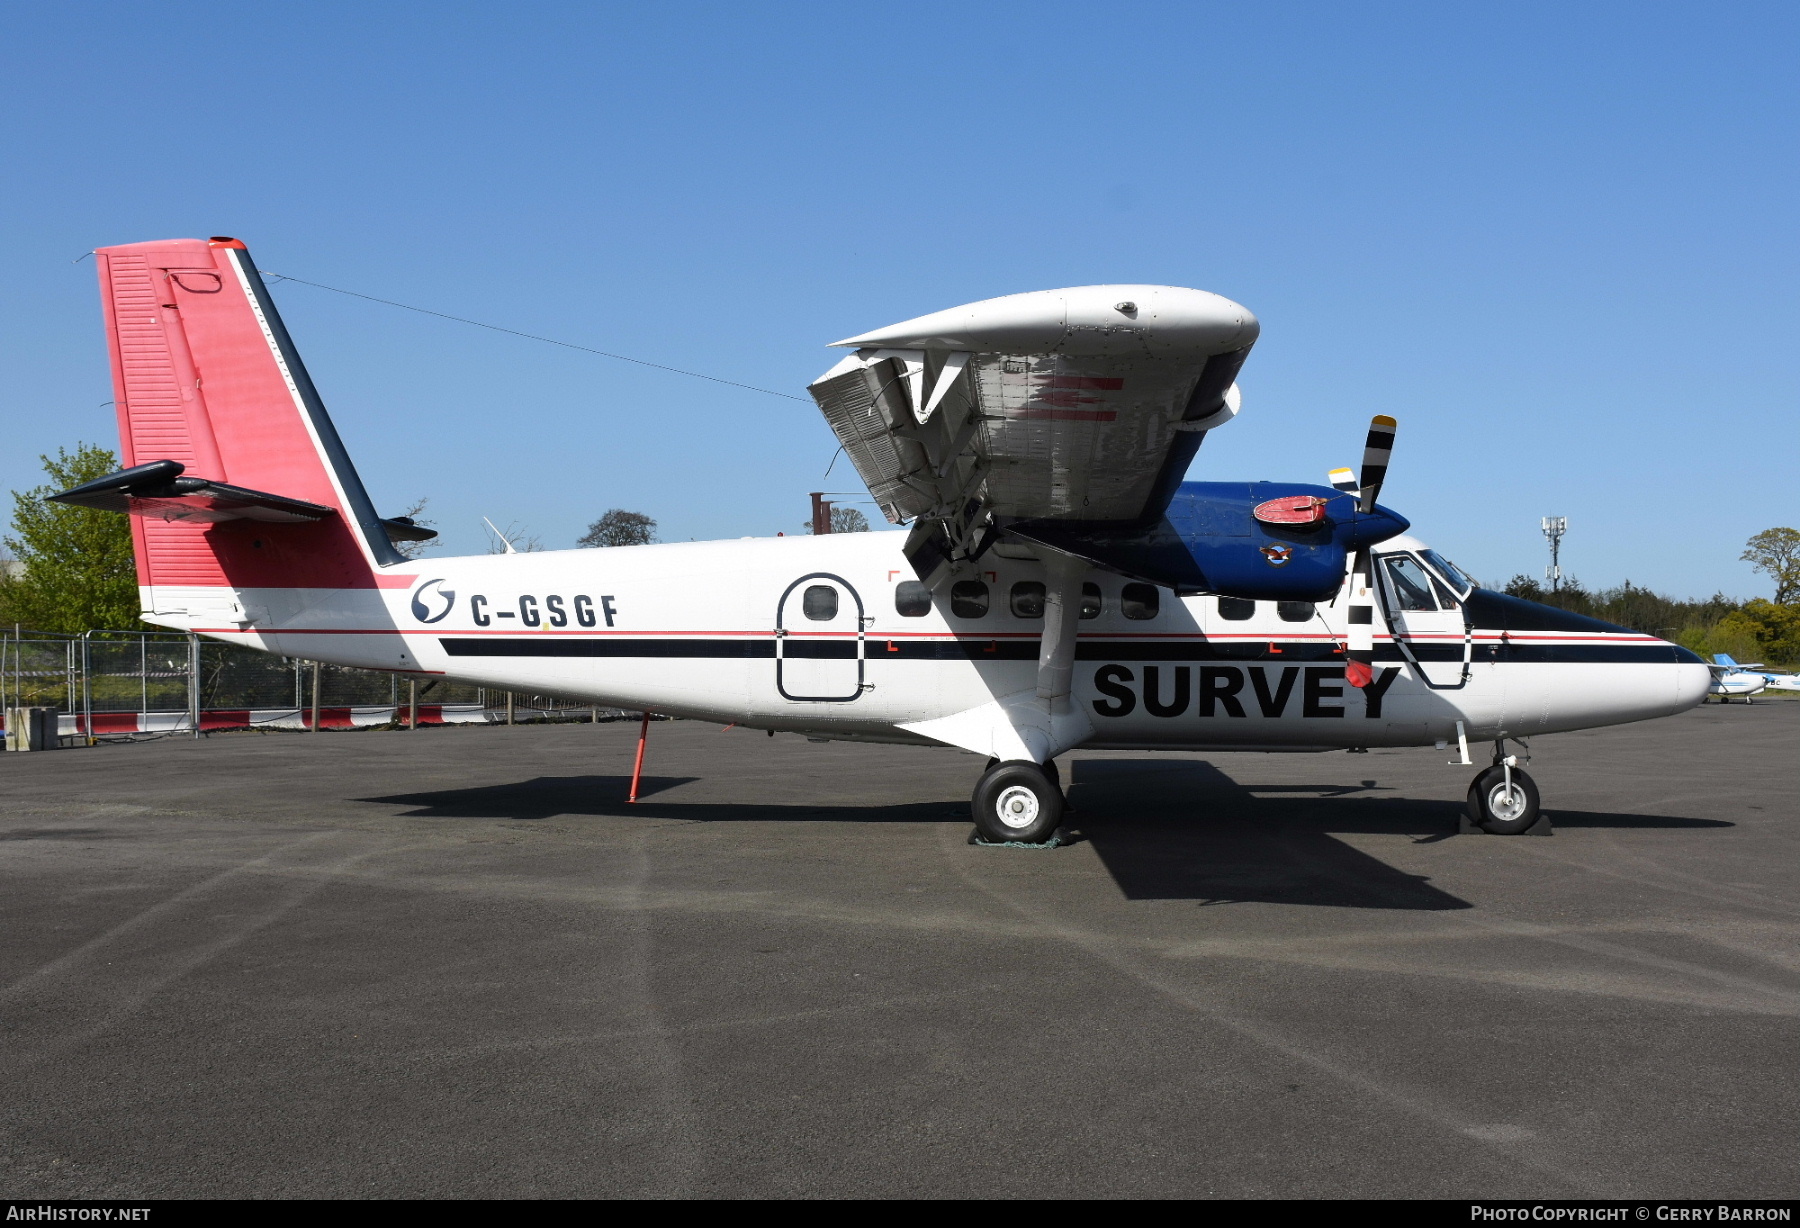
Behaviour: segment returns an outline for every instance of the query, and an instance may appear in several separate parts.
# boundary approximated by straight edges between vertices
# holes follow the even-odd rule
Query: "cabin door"
[[[862,600],[847,581],[827,573],[816,573],[796,579],[784,592],[779,602],[776,624],[776,690],[786,700],[812,702],[850,702],[860,697],[864,690],[865,622]]]

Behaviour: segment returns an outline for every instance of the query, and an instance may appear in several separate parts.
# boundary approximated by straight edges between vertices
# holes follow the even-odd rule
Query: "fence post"
[[[508,690],[506,693],[506,724],[510,726],[515,724],[515,692]]]
[[[311,713],[310,730],[316,733],[319,729],[320,689],[321,675],[321,663],[315,660],[312,664],[311,679]]]
[[[418,722],[417,679],[409,679],[408,700],[409,713],[408,718],[408,730],[416,730]]]
[[[94,735],[92,710],[90,632],[83,632],[81,643],[82,719],[80,732],[89,748],[97,744]]]
[[[200,642],[197,633],[188,632],[189,644],[189,713],[193,739],[201,738],[201,686],[200,677],[201,669]]]

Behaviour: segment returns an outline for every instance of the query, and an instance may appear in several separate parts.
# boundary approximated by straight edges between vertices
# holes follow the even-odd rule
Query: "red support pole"
[[[648,726],[650,722],[651,714],[647,709],[643,715],[638,742],[628,802],[633,803],[637,801],[646,746]]]

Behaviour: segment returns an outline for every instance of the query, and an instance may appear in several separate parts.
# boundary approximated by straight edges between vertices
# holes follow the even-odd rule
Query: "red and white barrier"
[[[311,708],[289,708],[269,709],[202,709],[199,725],[203,731],[261,728],[297,730],[311,728]],[[93,713],[93,734],[98,736],[192,731],[189,712],[181,711],[158,711],[150,712]],[[407,705],[359,706],[322,706],[317,710],[320,729],[343,729],[376,726],[407,720]],[[481,704],[418,704],[418,722],[422,725],[489,723],[496,719],[496,714]],[[88,732],[82,713],[61,714],[61,734],[75,737]],[[503,710],[497,719],[504,720]]]
[[[202,732],[261,728],[291,730],[311,729],[312,709],[291,707],[263,709],[204,709],[200,715]],[[192,732],[187,711],[93,713],[93,735],[98,737]],[[407,704],[371,706],[322,706],[317,710],[320,730],[363,728],[408,721]],[[506,710],[477,704],[420,704],[417,715],[419,725],[498,724],[506,722]],[[585,709],[547,709],[517,705],[513,711],[516,723],[555,717],[584,719]],[[59,713],[59,737],[78,737],[88,733],[83,713]],[[601,709],[604,718],[625,715],[613,709]],[[0,730],[5,730],[4,714],[0,712]]]

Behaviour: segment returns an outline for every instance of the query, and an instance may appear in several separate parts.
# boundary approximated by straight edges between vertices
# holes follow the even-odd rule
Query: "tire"
[[[1011,841],[1036,844],[1046,842],[1060,825],[1064,807],[1061,793],[1039,765],[1028,761],[1007,761],[990,768],[978,782],[972,796],[971,813],[980,836],[990,843]]]
[[[1040,766],[1052,785],[1061,790],[1060,772],[1056,761],[1053,757]],[[996,758],[990,757],[984,770],[991,770],[1002,762]],[[1065,793],[1065,808],[1067,803]]]
[[[1506,835],[1522,834],[1538,820],[1540,799],[1537,787],[1529,775],[1515,767],[1511,772],[1514,798],[1510,800],[1505,796],[1505,768],[1497,764],[1481,772],[1470,785],[1467,802],[1467,811],[1472,822],[1491,834]]]

